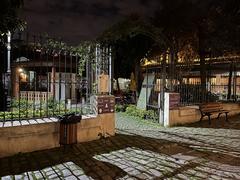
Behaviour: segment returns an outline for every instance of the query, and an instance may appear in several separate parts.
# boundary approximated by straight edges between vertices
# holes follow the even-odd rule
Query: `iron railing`
[[[11,62],[11,73],[7,73],[7,55],[4,37],[0,48],[1,54],[0,58],[3,65],[0,70],[0,94],[1,98],[0,115],[0,121],[19,120],[33,118],[39,118],[56,116],[68,113],[94,114],[93,108],[90,102],[90,97],[98,93],[98,76],[102,73],[109,75],[110,80],[109,89],[111,89],[112,70],[111,69],[111,48],[97,43],[91,43],[87,46],[88,54],[85,54],[84,59],[82,54],[73,50],[51,44],[48,37],[36,36],[31,36],[28,34],[19,34],[12,39]],[[60,45],[64,43],[57,41]]]

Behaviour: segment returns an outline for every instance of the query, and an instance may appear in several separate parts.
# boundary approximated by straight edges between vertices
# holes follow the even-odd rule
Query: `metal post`
[[[164,117],[165,111],[164,113],[165,101],[165,94],[166,78],[166,54],[164,54],[162,61],[162,66],[161,79],[160,94],[161,92],[160,97],[160,117],[159,121],[160,121],[159,123],[163,125],[164,125]]]
[[[11,33],[12,32],[8,31],[7,36],[7,75],[6,73],[7,77],[8,92],[7,99],[7,109],[10,110],[11,106]]]
[[[108,51],[109,55],[109,81],[110,79],[109,84],[109,94],[112,94],[112,57],[111,46],[109,49],[109,53]]]
[[[89,60],[90,54],[89,56],[91,49],[90,45],[88,48],[88,59],[87,57],[85,66],[86,76],[86,84],[87,82],[86,87],[86,101],[88,104],[89,100],[89,93],[90,85],[89,70]]]
[[[7,36],[7,73],[11,74],[9,73],[11,73],[11,69],[10,65],[11,61],[10,62],[11,58],[11,53],[10,55],[11,49],[11,33],[12,32],[8,31]]]
[[[97,72],[98,68],[97,65],[98,67],[98,44],[96,44],[95,55],[95,88],[94,86],[95,90],[95,94],[99,93],[98,92],[98,70]]]

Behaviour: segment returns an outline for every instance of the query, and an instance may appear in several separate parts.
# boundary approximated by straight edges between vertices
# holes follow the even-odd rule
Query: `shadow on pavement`
[[[207,152],[207,153],[195,151],[186,144],[178,144],[173,142],[139,136],[117,134],[116,136],[104,139],[74,145],[65,147],[56,148],[48,150],[34,152],[30,153],[20,154],[13,156],[0,159],[0,176],[21,174],[25,172],[40,170],[49,167],[51,167],[68,162],[72,162],[76,165],[81,168],[85,175],[97,179],[114,179],[124,177],[128,174],[125,166],[129,166],[126,162],[133,157],[136,159],[135,164],[139,165],[139,163],[144,166],[148,166],[148,164],[141,164],[141,163],[147,155],[143,155],[146,153],[153,152],[149,159],[156,157],[157,161],[157,154],[163,155],[165,157],[171,157],[169,161],[170,162],[180,166],[181,163],[178,158],[173,159],[171,155],[182,154],[199,158],[211,159],[217,162],[233,165],[239,165],[240,158],[234,158],[230,156],[218,154],[211,152]],[[176,168],[173,172],[165,174],[165,177],[172,177],[180,171],[186,170],[200,165],[195,163],[196,164],[190,164]],[[130,156],[123,161],[124,157],[122,155],[135,152],[142,151],[135,155]],[[97,156],[106,160],[100,160],[96,158]],[[141,154],[143,159],[138,159]],[[73,170],[68,168],[69,172]],[[115,152],[115,155],[110,153]]]

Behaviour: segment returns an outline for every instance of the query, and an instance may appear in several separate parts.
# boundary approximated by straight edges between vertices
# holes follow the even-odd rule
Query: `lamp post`
[[[7,96],[7,109],[10,110],[11,106],[11,64],[10,66],[11,60],[11,53],[10,55],[11,51],[11,33],[12,32],[8,31],[7,36],[7,71],[6,75],[7,79],[7,85],[8,89]]]
[[[11,69],[10,65],[11,53],[10,55],[11,49],[11,33],[12,32],[8,31],[7,36],[7,73],[11,74]]]

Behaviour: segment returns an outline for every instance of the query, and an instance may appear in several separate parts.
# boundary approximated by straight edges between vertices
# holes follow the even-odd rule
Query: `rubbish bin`
[[[67,114],[60,117],[59,116],[60,124],[60,145],[76,144],[77,142],[77,123],[80,122],[81,118],[81,115],[77,115],[73,113],[71,114]]]

